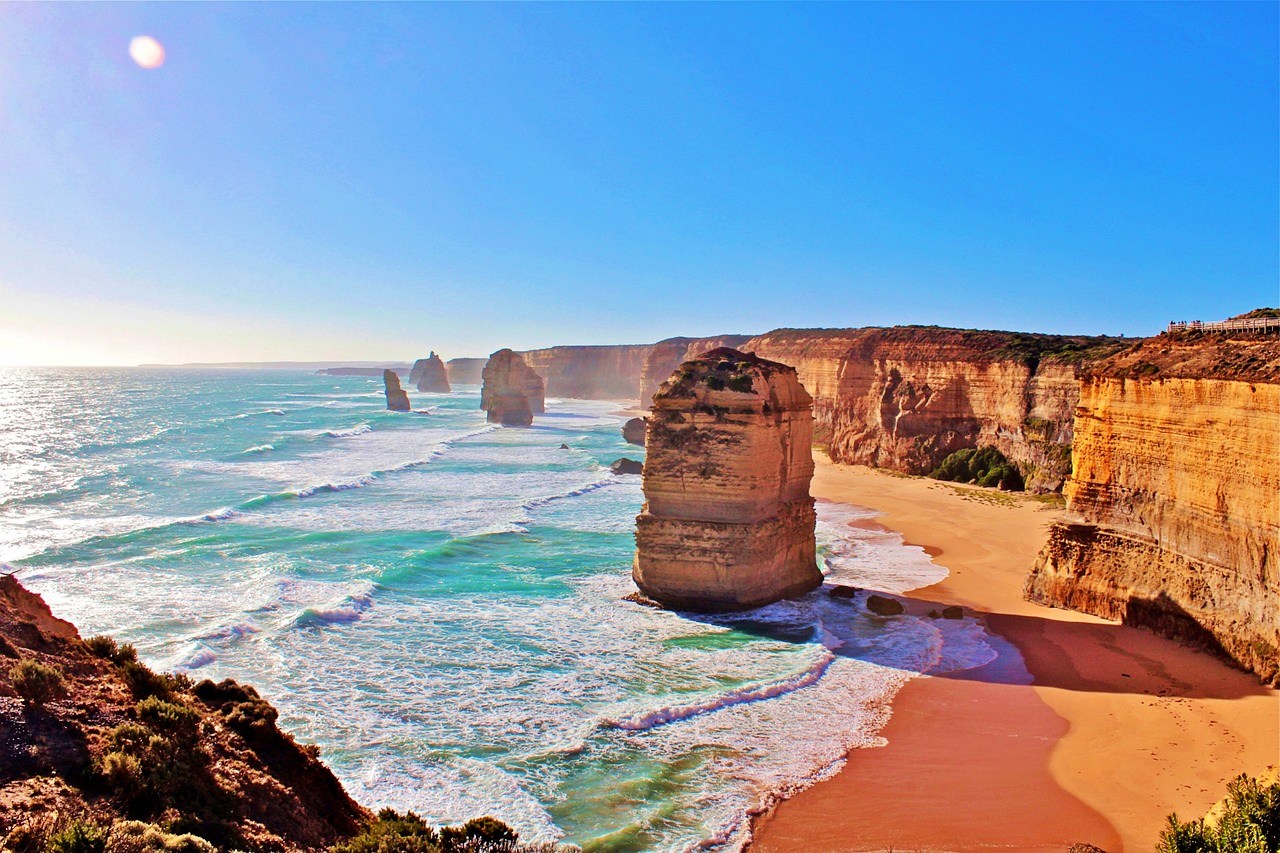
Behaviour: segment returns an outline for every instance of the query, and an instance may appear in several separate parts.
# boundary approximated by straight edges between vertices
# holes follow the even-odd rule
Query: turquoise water
[[[86,635],[105,632],[134,643],[152,666],[252,683],[281,710],[281,725],[315,744],[355,798],[367,805],[414,809],[442,823],[494,813],[533,838],[573,842],[593,851],[736,849],[747,839],[748,813],[835,770],[849,747],[874,745],[894,691],[916,672],[981,662],[990,652],[974,624],[871,618],[860,608],[819,593],[736,617],[709,620],[628,604],[634,520],[642,502],[639,478],[611,476],[608,463],[644,452],[622,442],[617,403],[552,399],[531,430],[486,425],[474,386],[441,396],[411,392],[413,413],[386,413],[380,380],[279,371],[0,369],[0,558]],[[867,512],[820,504],[819,535],[825,570],[840,581],[901,592],[937,580],[946,573],[897,538],[848,526]]]

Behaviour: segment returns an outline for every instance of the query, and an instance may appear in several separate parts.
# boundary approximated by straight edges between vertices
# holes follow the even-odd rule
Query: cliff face
[[[526,365],[521,356],[509,349],[502,349],[492,354],[482,373],[481,409],[487,411],[487,421],[511,425],[529,426],[532,422],[532,414],[545,412],[542,379]]]
[[[388,410],[395,411],[410,411],[410,402],[406,392],[401,388],[398,375],[392,370],[383,370],[384,390]]]
[[[544,379],[546,395],[582,399],[611,399],[631,401],[637,398],[640,376],[650,345],[612,345],[608,346],[563,346],[527,351],[521,354],[530,368]]]
[[[696,358],[704,353],[717,348],[738,348],[751,338],[745,335],[724,335],[715,337],[701,338],[678,337],[665,339],[650,346],[639,376],[638,387],[639,406],[649,408],[661,385],[686,361]]]
[[[418,391],[436,393],[450,393],[451,389],[445,365],[438,355],[432,351],[427,359],[418,359],[413,366],[410,374],[409,381],[415,384]]]
[[[482,371],[488,359],[482,358],[455,358],[449,360],[446,364],[448,378],[451,384],[470,384],[477,385],[482,383]]]
[[[1119,619],[1223,652],[1270,683],[1278,682],[1280,636],[1280,340],[1161,335],[1095,366],[1082,377],[1075,423],[1074,472],[1065,490],[1072,521],[1055,525],[1026,585],[1030,599]]]
[[[822,583],[815,559],[814,504],[808,490],[812,474],[812,400],[789,367],[725,348],[713,350],[682,365],[654,398],[654,406],[648,422],[643,484],[646,501],[637,523],[633,577],[643,594],[667,606],[707,612],[755,607],[810,590]]]
[[[748,340],[742,348],[795,367],[803,385],[814,397],[818,439],[828,444],[834,461],[889,468],[915,474],[927,474],[949,454],[965,447],[993,445],[1020,468],[1031,491],[1057,490],[1069,472],[1073,411],[1078,398],[1076,371],[1081,362],[1115,350],[1119,345],[1107,339],[916,327],[837,330],[779,330]]]
[[[131,649],[100,640],[82,642],[73,626],[52,616],[43,601],[8,575],[0,579],[0,824],[6,849],[42,849],[40,836],[62,819],[79,816],[117,832],[146,830],[144,824],[123,822],[124,818],[177,826],[225,849],[293,851],[323,850],[358,831],[372,816],[348,798],[337,779],[314,756],[275,726],[276,711],[251,689],[231,681],[191,684],[190,680],[153,673],[135,660]],[[43,667],[59,671],[61,686],[39,703],[23,702],[23,682],[14,676],[18,665]],[[150,837],[171,842],[165,849],[200,850],[200,843],[176,839],[152,825]],[[151,844],[120,849],[162,849]]]

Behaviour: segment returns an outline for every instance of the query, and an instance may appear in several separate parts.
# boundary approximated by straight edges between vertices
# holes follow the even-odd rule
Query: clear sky
[[[646,342],[673,335],[908,323],[1080,333],[1152,334],[1170,319],[1217,318],[1280,301],[1277,3],[653,4],[352,4],[0,4],[0,363],[111,363],[299,359],[410,359],[434,348],[446,357],[561,343]],[[167,51],[162,66],[146,70],[129,56],[131,38],[152,35]]]

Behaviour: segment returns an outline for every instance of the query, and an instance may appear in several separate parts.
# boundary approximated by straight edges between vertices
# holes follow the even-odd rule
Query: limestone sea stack
[[[387,369],[383,371],[384,387],[388,411],[410,411],[410,402],[406,392],[401,388],[398,374],[394,370]]]
[[[417,390],[421,392],[438,393],[450,393],[451,389],[445,364],[433,350],[426,359],[420,359],[415,362],[410,374],[409,381],[416,384]]]
[[[643,485],[646,502],[638,518],[633,578],[644,595],[667,607],[706,612],[739,610],[760,606],[816,588],[822,583],[815,556],[815,509],[809,490],[812,474],[813,402],[791,367],[728,348],[718,348],[683,363],[655,394],[648,423]]]
[[[522,357],[509,349],[502,349],[492,353],[482,373],[481,407],[487,414],[487,421],[516,426],[531,426],[533,414],[545,412],[545,408],[542,379],[525,363]]]

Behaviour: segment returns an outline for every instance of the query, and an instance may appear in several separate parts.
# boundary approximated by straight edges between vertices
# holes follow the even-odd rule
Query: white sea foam
[[[240,453],[244,454],[253,454],[267,452],[275,449],[274,444],[266,444],[258,445],[247,448]]]

